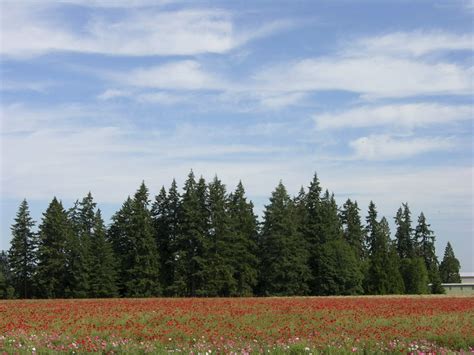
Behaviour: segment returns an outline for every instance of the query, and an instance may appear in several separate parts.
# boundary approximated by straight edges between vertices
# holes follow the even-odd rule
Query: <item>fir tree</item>
[[[415,244],[418,251],[418,255],[424,259],[425,265],[428,272],[429,280],[431,287],[431,293],[444,293],[444,290],[441,285],[441,278],[439,272],[439,264],[435,250],[435,237],[433,231],[429,229],[430,225],[426,223],[426,219],[422,211],[418,219],[418,223],[415,230]]]
[[[73,236],[73,231],[69,221],[67,212],[64,209],[62,203],[54,197],[44,214],[39,230],[38,263],[36,277],[36,283],[38,287],[40,297],[51,298],[62,298],[68,295],[67,289],[69,285],[67,280],[68,270],[70,266],[68,257],[69,255],[70,241]]]
[[[257,269],[258,265],[257,250],[257,219],[253,211],[253,204],[246,199],[243,185],[240,181],[236,189],[229,199],[229,231],[231,235],[230,245],[232,249],[232,253],[230,259],[234,273],[234,278],[236,282],[236,288],[232,296],[249,296],[253,294],[253,291],[257,284]]]
[[[229,202],[225,187],[217,177],[209,184],[208,204],[209,212],[209,232],[205,242],[205,258],[204,277],[203,294],[209,296],[229,296],[236,293],[237,283],[233,276],[235,272],[231,258],[233,255],[233,248],[230,230],[230,216],[228,212],[228,208]]]
[[[122,205],[120,210],[115,213],[112,218],[112,223],[109,229],[107,238],[112,246],[118,267],[118,277],[117,284],[120,295],[125,296],[127,290],[125,284],[128,278],[128,270],[131,268],[134,261],[132,253],[130,252],[134,247],[132,239],[130,237],[132,233],[132,200],[129,196]]]
[[[143,181],[131,202],[131,214],[128,238],[132,247],[131,249],[127,251],[130,264],[129,268],[125,270],[125,281],[124,279],[125,293],[126,297],[145,297],[156,296],[160,294],[159,275],[159,265],[158,254],[154,237],[152,220],[150,212],[148,208],[149,205],[148,190]]]
[[[15,294],[15,290],[11,283],[11,279],[12,277],[7,253],[4,251],[0,251],[0,299],[10,299],[14,298]]]
[[[296,207],[297,217],[295,221],[298,225],[298,230],[302,235],[309,253],[308,259],[308,263],[310,270],[310,278],[309,280],[310,294],[316,294],[319,292],[316,280],[319,253],[319,249],[323,242],[323,234],[322,230],[323,216],[321,197],[321,189],[319,180],[316,173],[315,173],[309,186],[306,195],[301,195]]]
[[[327,189],[321,200],[321,223],[320,227],[321,229],[320,240],[321,244],[331,241],[340,239],[342,235],[342,229],[338,213],[338,208],[333,194],[329,194]]]
[[[355,252],[358,259],[360,260],[366,257],[366,252],[364,243],[365,239],[365,231],[363,226],[361,220],[359,213],[360,209],[358,207],[357,202],[352,202],[349,198],[343,206],[343,208],[340,214],[341,221],[344,227],[343,235],[348,244],[352,247]]]
[[[30,298],[33,293],[33,279],[36,266],[36,255],[37,239],[32,230],[35,223],[30,216],[27,200],[23,200],[20,206],[16,217],[15,222],[11,228],[12,233],[11,246],[8,255],[11,274],[11,280],[18,296],[22,298]]]
[[[260,277],[262,294],[269,295],[287,296],[292,295],[306,295],[309,291],[309,287],[308,283],[310,275],[310,270],[308,267],[308,255],[304,240],[298,231],[298,227],[294,222],[295,209],[292,201],[288,195],[283,184],[280,182],[270,198],[270,204],[265,208],[261,242],[261,254]]]
[[[408,258],[413,258],[415,255],[415,248],[413,238],[413,230],[411,224],[411,215],[407,202],[399,209],[395,218],[395,222],[397,226],[395,237],[397,244],[397,250],[399,255],[401,259]]]
[[[365,230],[366,234],[366,244],[369,255],[372,255],[377,247],[376,243],[377,241],[377,231],[378,227],[377,214],[376,207],[373,201],[370,201],[368,212],[368,216],[366,218],[366,226]]]
[[[203,283],[205,263],[204,257],[205,253],[205,240],[208,229],[208,212],[206,203],[207,197],[207,187],[202,177],[197,184],[192,170],[185,183],[179,215],[179,219],[180,223],[175,245],[176,247],[174,254],[175,266],[175,276],[170,291],[173,295],[184,296],[195,296],[203,291],[201,288]]]
[[[113,252],[112,246],[106,238],[106,231],[100,209],[98,209],[94,216],[94,225],[92,226],[91,245],[91,249],[94,251],[92,255],[91,265],[92,267],[90,277],[90,293],[91,297],[98,297],[102,298],[109,297],[114,297],[118,295],[117,282],[117,273],[116,268],[117,266]]]
[[[460,268],[460,264],[457,258],[455,257],[453,249],[450,243],[448,242],[444,252],[444,256],[439,268],[441,279],[443,283],[460,283],[461,281],[459,272]]]

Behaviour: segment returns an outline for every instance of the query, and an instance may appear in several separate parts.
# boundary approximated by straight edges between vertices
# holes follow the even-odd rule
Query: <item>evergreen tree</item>
[[[172,266],[173,258],[173,254],[171,248],[170,231],[169,200],[165,189],[163,186],[157,196],[156,196],[151,209],[151,215],[153,222],[155,239],[159,255],[160,265],[160,284],[162,285],[165,296],[167,293],[166,289],[172,284],[173,274]]]
[[[441,285],[441,278],[439,272],[439,264],[435,250],[435,237],[433,231],[429,229],[430,225],[426,223],[426,219],[422,211],[418,219],[418,224],[415,230],[415,244],[418,251],[418,255],[424,259],[425,265],[428,272],[429,280],[431,287],[431,293],[444,293],[444,290]]]
[[[90,286],[90,296],[103,298],[108,297],[114,297],[118,295],[117,282],[117,273],[116,269],[117,265],[115,259],[112,247],[108,240],[106,238],[106,231],[100,209],[98,209],[94,216],[94,225],[92,226],[91,245],[91,250],[93,251],[91,263]]]
[[[377,248],[376,244],[377,240],[377,232],[379,225],[377,219],[377,214],[376,207],[373,201],[370,201],[369,205],[368,214],[366,218],[366,226],[365,230],[366,234],[366,245],[369,255],[372,255]]]
[[[258,234],[257,229],[257,218],[254,214],[253,209],[253,204],[246,199],[243,185],[240,181],[235,191],[229,198],[229,229],[231,236],[230,245],[232,249],[232,253],[230,259],[234,273],[234,278],[236,282],[236,288],[232,296],[251,296],[257,284],[257,269],[258,265],[257,250],[257,238]]]
[[[320,242],[322,244],[331,241],[340,239],[342,235],[342,228],[339,217],[338,212],[338,208],[333,194],[329,194],[327,189],[321,200],[321,222],[320,229],[321,227]]]
[[[128,238],[132,248],[127,251],[130,266],[124,273],[125,278],[124,282],[125,290],[124,294],[128,297],[145,297],[156,296],[160,294],[159,275],[159,265],[158,254],[154,237],[152,220],[150,212],[148,208],[149,205],[148,190],[143,181],[131,202],[131,212]]]
[[[15,294],[15,290],[13,286],[11,286],[11,272],[7,253],[4,251],[0,251],[0,299],[10,299],[14,298]]]
[[[67,296],[68,280],[67,281],[68,270],[70,266],[68,258],[70,245],[70,240],[72,239],[73,231],[68,219],[68,214],[64,209],[62,203],[54,197],[44,214],[39,230],[38,263],[36,277],[36,283],[38,287],[40,297],[51,298],[63,298]]]
[[[395,236],[397,243],[397,250],[399,255],[401,259],[408,258],[413,258],[415,255],[415,248],[413,238],[413,230],[411,226],[411,215],[407,202],[399,209],[395,218],[395,222],[397,226],[397,230]]]
[[[460,283],[461,281],[459,272],[460,268],[460,264],[457,258],[455,257],[453,249],[450,243],[448,242],[444,252],[444,256],[439,268],[441,279],[443,283]]]
[[[367,219],[368,223],[367,230],[369,231],[370,249],[371,251],[369,259],[369,264],[365,281],[365,289],[367,294],[379,294],[402,293],[404,288],[402,278],[399,271],[398,255],[391,250],[390,232],[387,220],[383,217],[380,222],[377,222],[377,213],[375,205],[372,201],[369,206],[369,215]]]
[[[233,248],[230,229],[230,216],[228,212],[228,208],[229,202],[225,187],[217,177],[209,184],[208,202],[209,214],[209,232],[205,242],[205,258],[204,277],[203,294],[209,296],[229,296],[236,293],[237,283],[233,276],[235,272],[232,261],[233,252]]]
[[[354,295],[363,293],[362,284],[363,275],[361,272],[359,262],[353,249],[349,246],[345,240],[339,238],[327,242],[322,245],[319,252],[318,265],[318,274],[316,280],[319,286],[318,295]]]
[[[131,252],[134,248],[133,242],[130,237],[132,233],[132,200],[129,196],[122,205],[120,210],[115,213],[112,218],[112,223],[109,229],[107,238],[112,246],[118,267],[118,277],[117,284],[120,296],[125,296],[127,291],[126,286],[126,282],[128,278],[128,272],[131,268],[134,260]]]
[[[293,202],[288,195],[283,184],[280,182],[270,198],[270,204],[265,208],[264,217],[264,221],[261,240],[261,249],[260,253],[261,257],[260,274],[261,290],[263,294],[268,295],[288,296],[291,295],[306,295],[309,291],[308,283],[310,276],[310,270],[307,263],[308,259],[308,255],[304,240],[298,231],[298,227],[294,222],[295,209]]]
[[[302,235],[309,254],[308,259],[308,263],[310,270],[310,278],[308,282],[310,289],[310,294],[314,295],[319,292],[319,286],[316,280],[319,253],[319,249],[323,242],[323,234],[322,230],[323,216],[321,196],[321,189],[319,180],[316,173],[315,173],[309,187],[306,195],[300,195],[296,208],[297,217],[294,222],[298,224],[297,228]]]
[[[192,170],[185,183],[179,215],[180,224],[178,234],[176,239],[174,256],[175,264],[175,276],[172,286],[169,288],[173,295],[184,296],[194,296],[203,293],[202,287],[204,278],[204,272],[205,264],[204,260],[205,250],[205,239],[207,234],[208,228],[207,189],[204,179],[202,177],[197,184]]]
[[[341,221],[344,227],[343,235],[348,244],[351,246],[356,254],[356,257],[360,260],[366,257],[366,252],[364,243],[365,239],[365,231],[363,226],[361,220],[359,213],[360,209],[358,207],[357,202],[352,202],[349,198],[343,206],[343,208],[340,214]]]
[[[22,298],[30,298],[33,293],[33,279],[36,266],[36,255],[37,239],[32,230],[35,223],[30,216],[27,200],[23,200],[19,207],[15,222],[11,228],[12,233],[11,246],[8,255],[11,272],[11,280],[18,296]]]
[[[91,287],[90,282],[93,264],[93,254],[95,251],[91,245],[91,241],[94,224],[96,203],[93,200],[91,191],[80,202],[76,201],[75,206],[68,211],[69,219],[73,232],[70,240],[68,277],[69,284],[68,288],[69,292],[69,296],[76,298],[82,298],[89,297],[91,292]]]

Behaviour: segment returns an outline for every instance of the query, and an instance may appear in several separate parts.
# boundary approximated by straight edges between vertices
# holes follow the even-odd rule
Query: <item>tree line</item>
[[[392,240],[387,219],[378,217],[376,205],[371,201],[364,224],[357,202],[348,199],[340,208],[328,190],[323,191],[316,173],[306,189],[302,188],[294,198],[290,196],[281,181],[273,191],[260,223],[254,212],[252,202],[247,199],[243,184],[239,183],[233,192],[228,193],[225,185],[216,177],[209,184],[190,171],[181,193],[174,179],[167,191],[163,186],[152,202],[144,182],[134,195],[126,199],[107,227],[90,193],[67,210],[55,196],[49,205],[36,231],[26,199],[21,203],[13,225],[10,250],[0,254],[0,298],[85,298],[108,297],[193,297],[331,295],[444,293],[441,282],[460,282],[460,264],[448,242],[441,264],[437,260],[434,234],[422,212],[414,229],[409,204],[402,204],[395,217],[396,231]]]

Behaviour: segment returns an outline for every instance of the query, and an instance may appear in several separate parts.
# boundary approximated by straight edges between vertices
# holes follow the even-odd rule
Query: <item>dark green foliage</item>
[[[405,288],[405,293],[410,294],[425,294],[429,292],[429,288],[428,286],[429,282],[428,273],[423,258],[416,257],[414,258],[408,258],[402,259],[400,269],[404,280]]]
[[[36,277],[36,282],[38,289],[38,296],[46,298],[62,298],[68,295],[70,283],[67,276],[70,275],[71,266],[69,262],[70,249],[73,245],[69,242],[74,238],[73,230],[69,221],[67,212],[64,209],[62,203],[54,197],[43,216],[42,222],[39,229],[38,263]]]
[[[364,284],[366,293],[371,294],[380,294],[403,293],[404,288],[402,278],[399,271],[398,255],[394,251],[391,245],[389,225],[384,216],[380,222],[376,222],[377,214],[375,205],[372,201],[369,207],[369,216],[367,220],[369,224],[367,228],[370,232],[371,253],[369,259],[369,264]]]
[[[316,279],[318,265],[319,249],[323,241],[323,232],[322,230],[323,216],[321,197],[321,187],[316,173],[315,173],[306,194],[302,190],[295,203],[295,210],[296,214],[294,222],[299,224],[297,227],[303,238],[308,251],[308,264],[310,271],[310,276],[308,282],[310,290],[310,294],[317,294],[319,288]]]
[[[354,250],[343,239],[337,239],[324,243],[321,247],[317,261],[318,265],[318,274],[316,277],[316,281],[319,286],[318,295],[354,295],[363,293],[362,284],[363,275],[361,271],[359,262]]]
[[[310,270],[308,266],[308,254],[303,237],[299,234],[298,227],[293,220],[296,212],[293,202],[288,195],[283,184],[280,182],[270,198],[270,204],[265,208],[260,250],[261,259],[260,270],[260,289],[263,295],[277,295],[281,296],[300,295],[306,295],[309,291],[309,287],[308,283],[310,276]]]
[[[395,222],[397,226],[397,228],[395,236],[397,244],[397,250],[399,255],[401,259],[407,258],[411,258],[415,256],[415,247],[413,237],[413,230],[411,226],[411,215],[407,202],[399,209],[395,218]]]
[[[230,243],[231,249],[230,261],[234,272],[234,278],[237,285],[232,296],[249,296],[253,294],[253,290],[257,284],[257,269],[258,265],[257,250],[257,219],[253,212],[253,204],[246,200],[243,184],[240,181],[235,191],[229,198],[229,230],[231,237]]]
[[[459,272],[460,268],[460,264],[457,258],[455,257],[453,249],[450,243],[448,242],[444,252],[444,256],[439,268],[441,279],[443,283],[460,283],[461,281]]]
[[[205,240],[205,252],[204,281],[202,291],[204,295],[211,296],[229,296],[236,294],[237,284],[234,275],[236,271],[232,262],[233,252],[232,237],[230,227],[230,216],[228,212],[229,202],[225,187],[216,176],[213,181],[209,185],[208,201],[209,217],[208,234]]]
[[[94,214],[94,224],[92,227],[91,242],[90,242],[92,254],[91,262],[90,285],[90,297],[98,297],[102,298],[109,297],[113,297],[118,295],[117,282],[117,266],[112,247],[108,240],[106,238],[106,231],[100,210],[100,209]]]
[[[207,185],[202,177],[196,184],[194,173],[191,171],[185,184],[182,198],[181,207],[179,211],[179,219],[180,223],[175,245],[174,259],[175,261],[175,276],[172,284],[169,288],[173,295],[182,296],[194,296],[204,293],[202,289],[204,279],[205,259],[204,261],[205,249],[205,240],[208,231],[209,215],[207,204]]]
[[[340,216],[343,227],[344,225],[343,234],[344,238],[347,242],[353,249],[356,254],[357,258],[360,260],[365,258],[367,253],[365,247],[365,231],[363,226],[361,220],[359,213],[360,209],[358,207],[357,202],[352,202],[349,198],[343,206]]]
[[[0,299],[11,299],[15,297],[15,290],[11,283],[11,275],[8,257],[6,251],[0,251]]]
[[[145,297],[156,296],[160,294],[159,275],[159,265],[158,254],[154,237],[153,226],[150,212],[148,208],[149,203],[148,194],[148,190],[143,182],[135,194],[131,204],[131,210],[130,223],[128,231],[128,237],[131,242],[131,248],[127,251],[130,264],[129,269],[125,270],[124,291],[124,295],[128,297]]]
[[[418,219],[418,223],[415,230],[415,243],[418,256],[423,257],[428,274],[429,281],[431,285],[431,293],[444,293],[444,289],[441,285],[441,279],[439,271],[439,264],[435,250],[435,237],[433,231],[429,229],[430,225],[426,223],[426,219],[422,211]]]
[[[160,283],[163,289],[163,293],[167,295],[167,289],[172,283],[174,274],[172,266],[173,264],[173,255],[170,228],[171,220],[169,202],[165,188],[163,186],[157,196],[156,196],[151,209],[151,215],[153,222],[154,234],[159,256],[160,266]]]
[[[11,275],[11,282],[18,296],[22,298],[30,298],[33,294],[33,279],[36,266],[36,255],[37,239],[32,230],[35,223],[30,216],[27,200],[23,200],[19,207],[15,222],[11,228],[12,233],[11,246],[9,250],[8,256]]]
[[[108,231],[108,240],[112,246],[118,266],[118,280],[117,285],[119,290],[119,294],[123,296],[126,292],[126,287],[125,282],[128,276],[128,270],[132,267],[133,259],[130,251],[133,250],[133,242],[130,237],[132,233],[131,226],[132,228],[132,200],[129,196],[126,201],[122,205],[121,209],[115,213],[112,219],[112,223]]]
[[[112,218],[112,222],[108,230],[90,193],[67,211],[55,197],[44,214],[37,236],[32,230],[34,223],[30,218],[26,201],[22,202],[12,228],[12,244],[8,259],[5,253],[0,253],[0,298],[25,297],[151,297],[159,295],[172,296],[253,296],[330,295],[427,293],[429,283],[432,293],[444,293],[441,282],[460,282],[459,264],[449,243],[443,261],[439,267],[435,251],[435,237],[421,212],[416,229],[412,230],[410,211],[407,204],[403,204],[395,218],[397,228],[395,240],[391,240],[389,227],[385,217],[379,221],[375,204],[370,202],[366,228],[362,226],[357,203],[347,199],[340,212],[334,196],[326,190],[323,195],[316,173],[307,190],[302,187],[296,197],[291,198],[282,183],[277,186],[265,208],[263,223],[257,221],[252,202],[247,201],[242,183],[229,196],[225,186],[217,177],[208,185],[202,176],[197,182],[191,170],[181,196],[174,180],[168,192],[162,187],[149,210],[148,190],[143,182],[132,198],[128,198]]]

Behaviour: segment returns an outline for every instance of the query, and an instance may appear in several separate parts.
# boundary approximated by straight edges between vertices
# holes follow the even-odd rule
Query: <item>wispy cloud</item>
[[[338,90],[354,92],[370,98],[397,97],[405,97],[421,95],[452,94],[470,94],[473,70],[449,63],[438,63],[434,64],[413,60],[398,58],[377,56],[379,57],[328,58],[318,58],[277,65],[264,70],[256,74],[255,79],[257,85],[268,90],[284,91],[307,91]]]
[[[368,55],[379,55],[412,56],[416,57],[428,54],[434,52],[440,52],[465,50],[470,51],[474,51],[473,37],[471,33],[467,34],[457,34],[444,31],[423,31],[419,30],[410,32],[399,32],[389,33],[382,35],[362,38],[349,45],[345,50],[348,53],[364,53]]]
[[[415,103],[413,104],[400,104],[373,106],[363,106],[354,108],[340,112],[315,114],[314,117],[317,130],[371,127],[385,126],[407,128],[423,127],[435,124],[447,124],[465,120],[470,120],[474,119],[473,110],[472,106],[464,105],[446,105],[434,103]]]
[[[395,138],[388,135],[372,135],[365,137],[361,137],[349,143],[355,154],[354,158],[362,160],[390,160],[403,159],[417,155],[424,154],[430,152],[448,150],[453,147],[453,143],[452,139],[435,137],[429,138]]]
[[[207,90],[218,89],[222,89],[226,87],[222,80],[216,77],[216,75],[207,72],[202,68],[200,63],[194,60],[186,60],[182,61],[175,61],[152,67],[139,68],[123,73],[114,73],[107,76],[115,82],[128,86],[149,88],[170,89],[197,90],[202,89]]]
[[[288,21],[273,21],[252,29],[242,30],[236,28],[231,13],[223,10],[205,9],[166,11],[154,9],[136,9],[125,12],[119,18],[115,17],[96,16],[90,19],[77,30],[73,30],[57,19],[51,22],[51,13],[46,10],[51,8],[51,4],[32,3],[30,7],[24,4],[2,3],[2,28],[0,53],[9,57],[29,57],[51,52],[64,51],[129,56],[153,56],[192,55],[204,53],[224,53],[243,45],[249,41],[266,36],[286,28],[291,25]],[[101,0],[95,4],[106,5]]]

